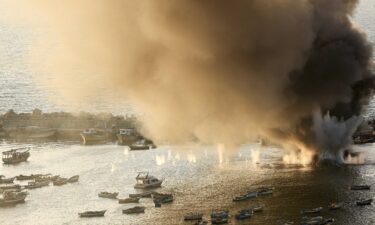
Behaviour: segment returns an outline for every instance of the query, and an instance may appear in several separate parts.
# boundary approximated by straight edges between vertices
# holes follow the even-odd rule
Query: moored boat
[[[238,212],[235,216],[236,219],[238,220],[242,220],[251,218],[253,215],[253,211],[250,207],[249,209],[244,209]]]
[[[164,180],[160,180],[153,176],[149,175],[149,173],[147,172],[139,172],[136,178],[137,183],[135,184],[134,188],[139,189],[155,188],[160,187],[163,181]]]
[[[25,201],[26,196],[27,198],[27,192],[12,192],[8,191],[3,193],[3,197],[4,198],[0,199],[0,207],[16,205],[17,204],[26,202]]]
[[[126,198],[124,199],[119,199],[118,202],[119,204],[134,203],[139,203],[140,198]]]
[[[139,193],[135,194],[129,194],[129,197],[132,198],[151,198],[152,193],[148,191],[148,192]]]
[[[309,209],[301,210],[301,214],[309,214],[320,213],[323,209],[323,207],[316,207],[318,208]]]
[[[48,186],[49,186],[50,181],[46,180],[48,181],[42,181],[36,182],[38,181],[28,182],[28,185],[25,186],[26,189],[34,189],[43,187]]]
[[[20,181],[23,180],[33,180],[34,179],[34,175],[21,175],[23,174],[16,176],[16,179]]]
[[[139,140],[140,136],[136,130],[132,128],[126,128],[124,129],[119,129],[119,131],[117,135],[118,143],[118,145],[130,145],[134,143],[138,140]]]
[[[360,206],[371,205],[373,201],[373,199],[361,199],[356,201],[356,205]]]
[[[212,211],[210,216],[212,217],[210,218],[215,218],[222,217],[220,218],[225,217],[229,217],[229,211],[227,210],[219,210],[215,211]]]
[[[250,208],[254,211],[252,212],[259,212],[263,211],[264,207],[265,207],[264,204],[258,204]]]
[[[79,179],[79,175],[76,175],[71,177],[66,181],[69,183],[79,182],[78,181]]]
[[[103,217],[106,211],[107,210],[104,210],[100,211],[87,211],[80,213],[78,213],[79,217]]]
[[[174,201],[174,197],[173,194],[165,193],[161,193],[153,192],[152,195],[153,200],[155,204],[158,203],[164,204],[173,202]]]
[[[0,184],[10,184],[14,182],[15,178],[16,177],[6,178],[3,176],[1,177],[0,178]]]
[[[7,184],[5,185],[1,185],[0,187],[0,191],[13,190],[20,190],[21,188],[21,186],[17,184]]]
[[[98,197],[105,198],[113,199],[117,199],[117,197],[119,193],[117,192],[109,193],[111,192],[100,192],[98,195]]]
[[[247,199],[250,199],[257,198],[258,194],[258,192],[256,191],[252,191],[247,193],[246,194]]]
[[[235,196],[233,199],[233,201],[244,201],[248,199],[246,193],[245,195]]]
[[[2,159],[4,164],[15,164],[26,161],[30,156],[29,148],[17,148],[19,149],[14,149],[7,151],[2,152]]]
[[[352,185],[350,188],[350,190],[370,190],[371,186],[369,185]]]
[[[68,183],[68,179],[64,178],[59,178],[57,179],[53,181],[52,181],[54,186],[60,186],[64,185]]]
[[[130,208],[122,210],[123,214],[133,214],[144,213],[145,211],[145,207],[139,206],[137,206],[135,207]]]
[[[98,144],[102,144],[106,142],[107,138],[104,132],[96,129],[91,128],[85,130],[80,134],[82,139],[82,144],[85,145]]]
[[[184,216],[184,220],[188,221],[189,220],[202,220],[203,214],[203,213],[192,212],[190,213],[189,213]]]

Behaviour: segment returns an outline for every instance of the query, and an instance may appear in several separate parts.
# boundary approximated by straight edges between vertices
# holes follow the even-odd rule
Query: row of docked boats
[[[233,199],[233,201],[237,202],[240,201],[244,201],[256,198],[259,196],[268,196],[273,194],[274,187],[262,187],[252,191],[248,191],[247,193],[239,195],[240,196],[235,196]]]
[[[141,135],[133,128],[128,128],[124,129],[119,129],[117,135],[117,143],[120,145],[124,145],[129,146],[130,150],[148,150],[152,148],[156,148],[156,145],[150,140],[145,138]],[[85,145],[89,145],[100,144],[106,143],[109,138],[109,134],[101,130],[91,128],[85,130],[80,134],[82,139],[82,143]]]

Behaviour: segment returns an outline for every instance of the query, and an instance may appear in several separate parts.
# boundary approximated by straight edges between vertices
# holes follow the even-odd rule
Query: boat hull
[[[85,134],[81,133],[82,143],[84,145],[89,145],[102,144],[106,143],[107,138],[106,137],[105,135],[101,135]]]

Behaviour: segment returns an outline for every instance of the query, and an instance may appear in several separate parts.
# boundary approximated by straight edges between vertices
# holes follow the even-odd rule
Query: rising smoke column
[[[32,15],[38,15],[38,23],[47,23],[54,33],[47,38],[58,39],[62,47],[51,52],[47,58],[34,59],[44,69],[47,62],[51,61],[50,72],[56,77],[55,87],[68,86],[79,86],[81,90],[93,90],[93,96],[97,95],[95,85],[103,86],[129,99],[143,114],[143,133],[157,141],[186,141],[194,137],[204,142],[238,144],[246,142],[262,135],[290,149],[305,148],[318,153],[322,145],[317,128],[326,126],[314,125],[314,112],[319,111],[325,116],[328,112],[340,122],[360,114],[362,104],[367,101],[373,86],[373,77],[370,71],[370,65],[372,49],[365,36],[350,20],[358,0],[239,0],[235,1],[219,0],[187,0],[183,1],[157,0],[135,1],[131,0],[87,1],[38,1],[25,5]],[[338,155],[341,149],[324,149]],[[336,126],[340,129],[347,129],[347,126]],[[83,76],[83,82],[76,81]],[[82,74],[75,71],[79,67]],[[20,3],[16,8],[20,12]]]

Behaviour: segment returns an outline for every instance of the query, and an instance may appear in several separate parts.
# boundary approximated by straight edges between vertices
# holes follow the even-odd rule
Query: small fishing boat
[[[151,198],[152,193],[150,192],[142,192],[144,193],[130,194],[129,193],[129,197],[132,198]]]
[[[312,218],[307,217],[303,217],[302,220],[301,225],[320,225],[323,221],[324,223],[324,218],[322,216],[319,216],[315,217],[310,217]]]
[[[210,216],[212,217],[210,218],[214,218],[221,217],[219,218],[225,217],[229,217],[229,211],[227,210],[220,210],[216,211],[212,211]]]
[[[273,195],[273,190],[270,190],[266,191],[258,192],[258,196],[266,196]]]
[[[34,175],[24,175],[20,174],[22,175],[16,176],[16,179],[20,181],[25,180],[33,180],[35,178]]]
[[[27,197],[27,192],[5,192],[3,193],[3,197],[4,198],[0,199],[0,207],[10,206],[25,202],[25,198]]]
[[[248,192],[246,195],[247,199],[252,199],[257,197],[258,196],[258,192],[256,191],[250,191],[252,192]]]
[[[111,192],[101,192],[97,195],[102,198],[117,199],[117,197],[119,193],[117,192],[109,193]]]
[[[167,204],[165,203],[170,203],[174,201],[174,197],[173,194],[161,193],[154,192],[152,193],[152,197],[153,199],[155,204],[158,203]]]
[[[28,185],[25,186],[26,189],[34,189],[43,187],[48,186],[49,186],[50,181],[46,180],[48,181],[33,182],[35,181],[31,182],[28,182]]]
[[[240,211],[235,215],[236,220],[237,219],[238,220],[242,220],[251,218],[253,214],[253,210],[251,209],[244,209]]]
[[[370,190],[371,186],[369,185],[352,185],[350,188],[350,190]]]
[[[14,182],[15,178],[16,177],[6,178],[3,176],[1,177],[0,178],[0,184],[10,184]]]
[[[132,128],[126,128],[124,129],[119,129],[119,131],[117,135],[118,143],[118,145],[130,145],[134,143],[138,140],[139,140],[140,136],[136,130]]]
[[[69,183],[79,182],[78,181],[79,179],[79,175],[76,175],[71,177],[66,181]]]
[[[149,173],[147,172],[139,172],[136,178],[137,183],[135,184],[134,188],[139,189],[155,188],[160,187],[163,181],[164,180],[160,180],[153,176],[149,175]]]
[[[233,201],[243,201],[248,200],[248,198],[246,194],[245,195],[235,196],[233,199]]]
[[[342,202],[338,203],[334,203],[336,202],[332,203],[329,205],[329,209],[332,210],[337,210],[341,208],[342,208],[343,204]]]
[[[251,208],[253,212],[259,212],[263,211],[264,207],[264,205],[262,204],[258,204],[252,207]]]
[[[119,199],[118,202],[120,204],[135,203],[139,203],[140,198],[126,198],[124,199]]]
[[[4,164],[15,164],[26,161],[30,156],[29,148],[17,148],[19,149],[14,149],[7,151],[2,152],[2,159]]]
[[[137,207],[130,208],[123,210],[123,214],[133,214],[144,213],[145,211],[145,207],[139,206],[135,206]]]
[[[52,181],[54,186],[60,186],[64,185],[68,183],[68,179],[64,178],[59,178],[57,179],[53,181]]]
[[[0,191],[13,190],[20,190],[21,188],[21,186],[17,184],[7,184],[5,185],[1,185],[0,187]]]
[[[150,150],[150,148],[151,146],[145,143],[145,142],[144,138],[143,140],[140,140],[134,143],[129,145],[130,150]]]
[[[82,144],[85,145],[97,144],[101,144],[106,142],[107,138],[104,132],[96,129],[91,128],[85,130],[80,134],[82,139]]]
[[[320,213],[323,209],[323,207],[318,207],[316,208],[310,209],[306,209],[301,211],[301,214],[309,214]]]
[[[106,211],[107,210],[104,210],[100,211],[87,211],[80,213],[78,213],[79,217],[103,217]]]
[[[190,213],[189,213],[184,216],[184,220],[188,221],[191,220],[202,220],[203,214],[203,213],[192,212]]]
[[[373,201],[373,199],[361,199],[356,201],[356,205],[360,206],[371,205]]]

